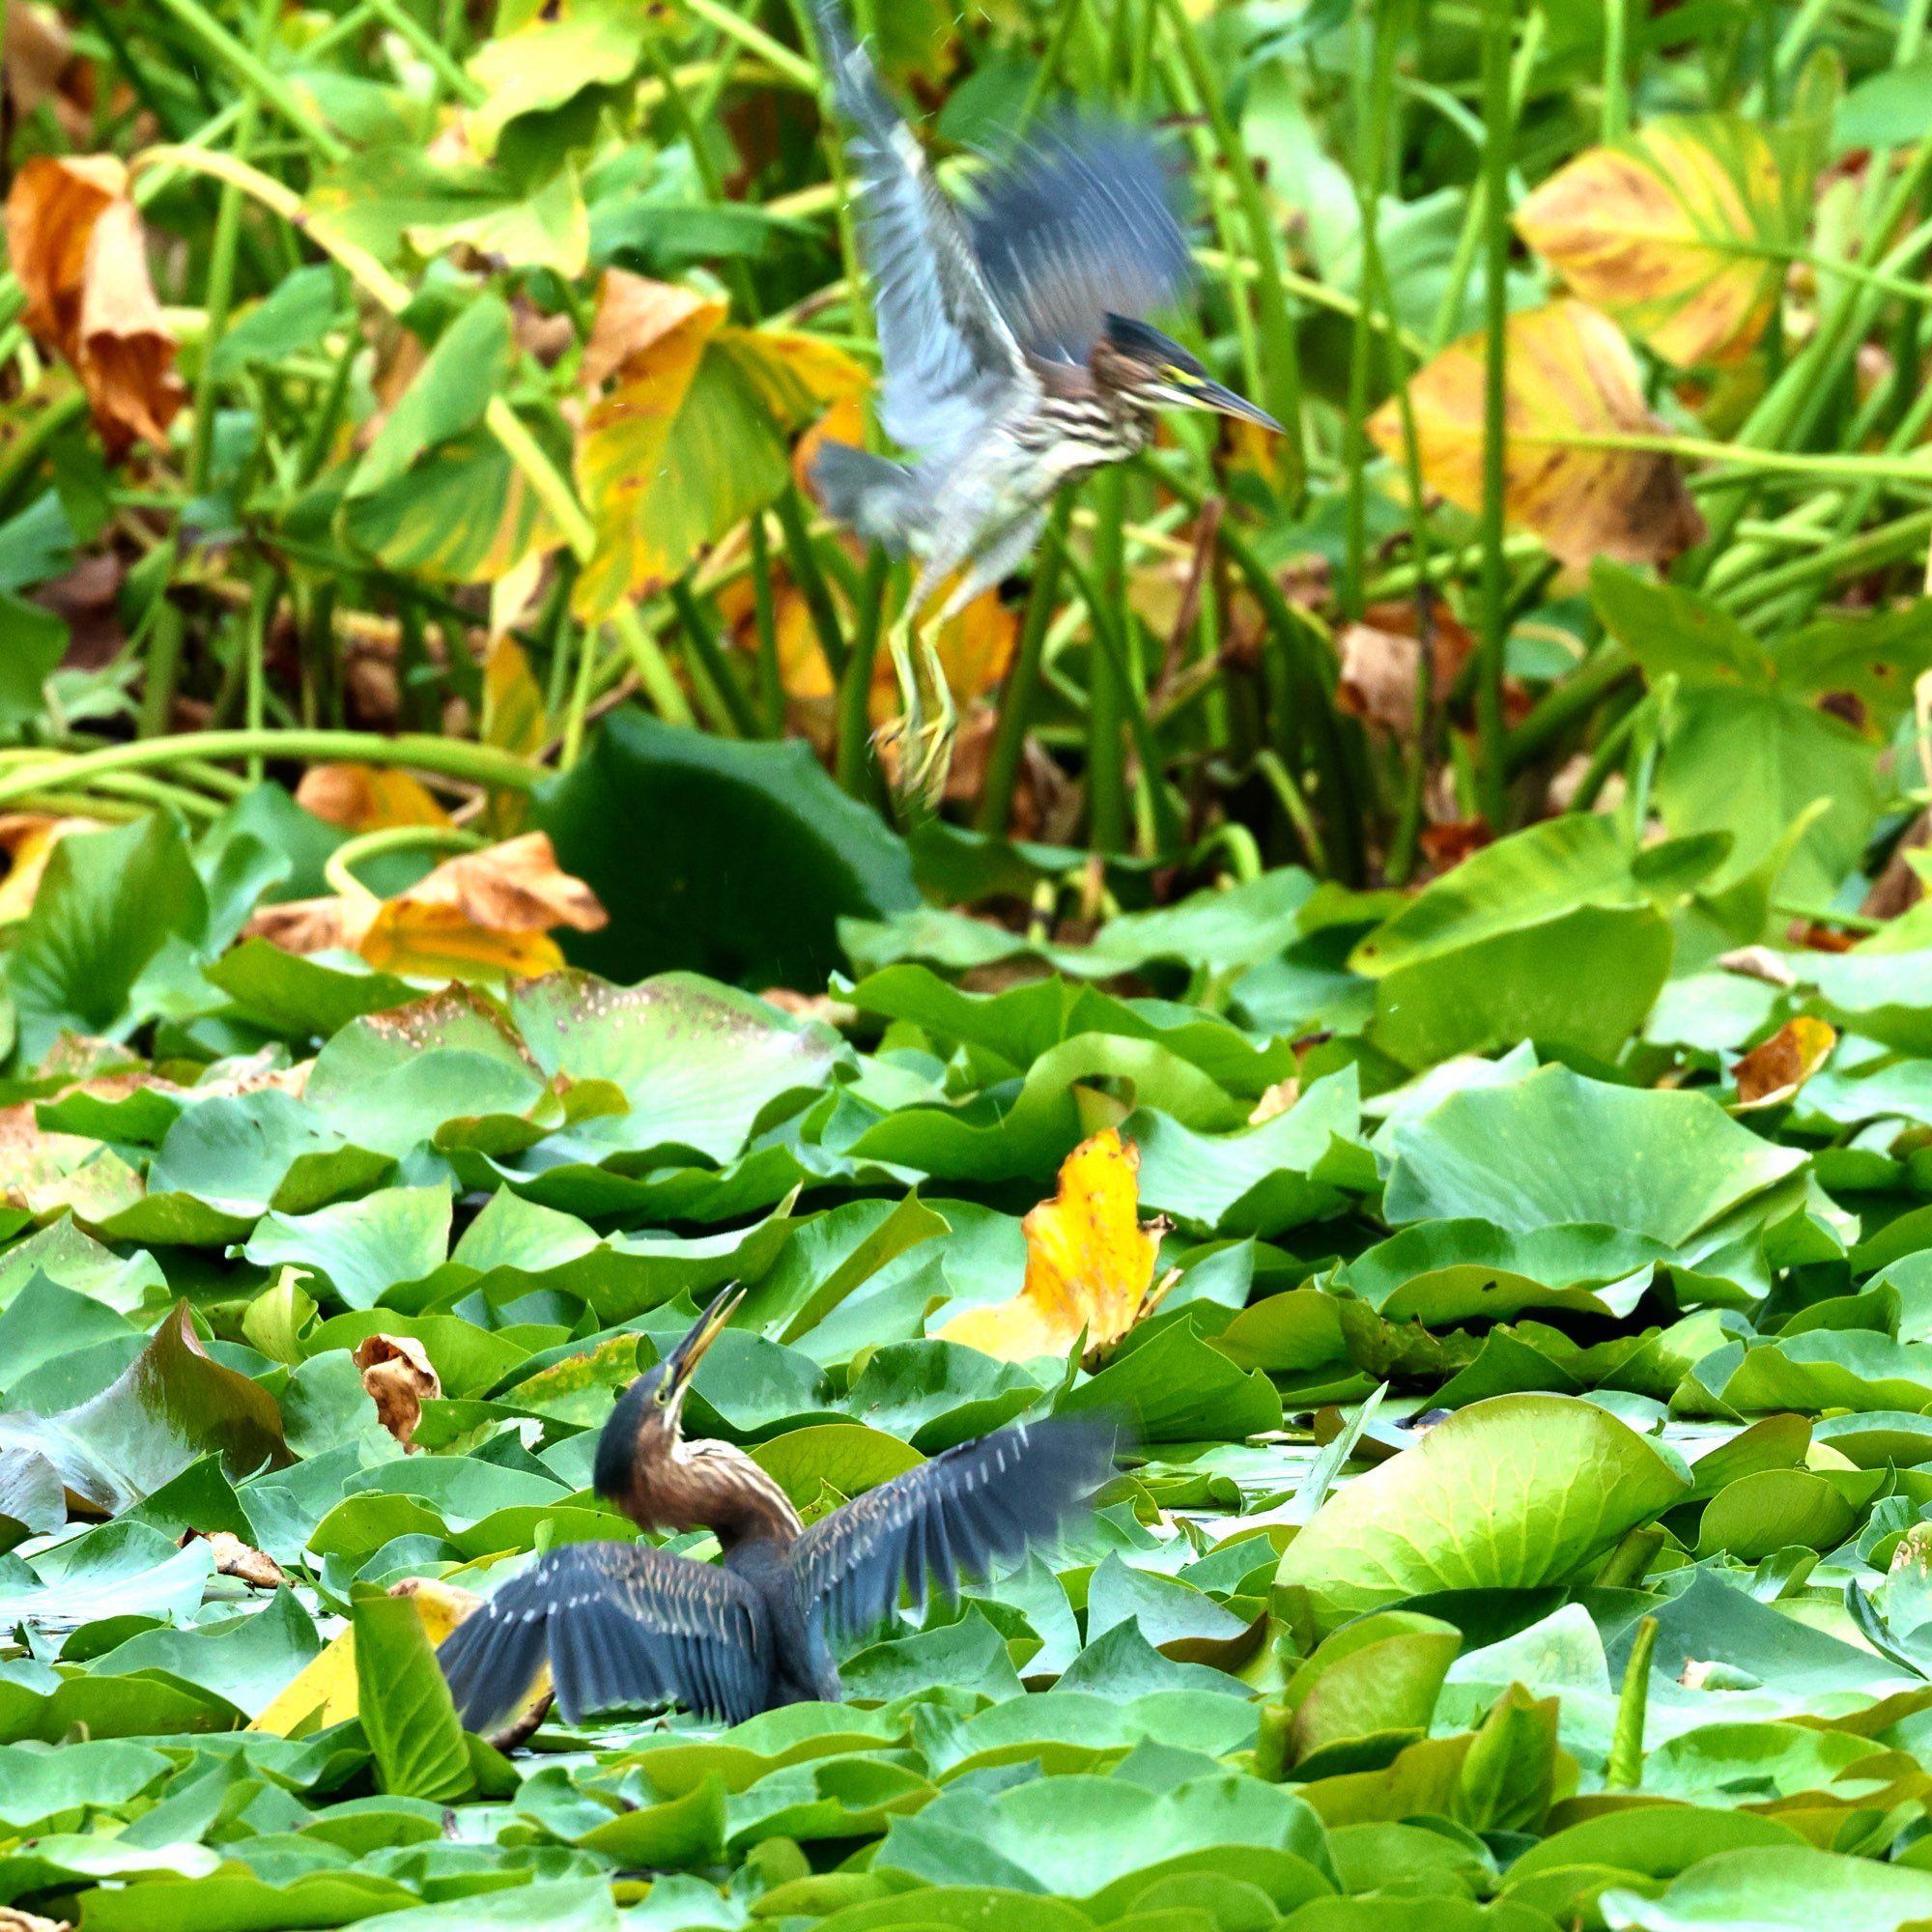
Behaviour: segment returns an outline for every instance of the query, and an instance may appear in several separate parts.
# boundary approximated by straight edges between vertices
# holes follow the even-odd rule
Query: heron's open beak
[[[704,1354],[743,1301],[746,1291],[735,1283],[726,1286],[705,1310],[695,1324],[674,1347],[667,1359],[670,1405],[675,1410],[689,1386]]]
[[[1209,380],[1201,384],[1195,394],[1197,407],[1247,421],[1277,434],[1285,433],[1284,426],[1267,412],[1226,386]]]

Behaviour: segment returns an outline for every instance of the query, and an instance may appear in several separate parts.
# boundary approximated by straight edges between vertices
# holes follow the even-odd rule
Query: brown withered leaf
[[[564,925],[582,931],[598,930],[608,923],[608,915],[587,884],[559,868],[550,836],[535,832],[446,861],[401,896],[416,905],[448,907],[477,926],[503,932],[538,932]]]
[[[421,1418],[422,1403],[441,1397],[441,1384],[422,1344],[412,1337],[377,1333],[367,1337],[354,1349],[352,1358],[361,1375],[363,1386],[375,1404],[382,1425],[407,1449],[413,1448],[413,1434]]]
[[[1611,321],[1580,301],[1566,298],[1509,318],[1505,430],[1505,510],[1511,523],[1533,532],[1560,561],[1581,570],[1600,555],[1619,562],[1666,564],[1706,533],[1674,457],[1657,452],[1587,445],[1587,439],[1659,434],[1665,427],[1645,406],[1635,355]],[[1486,344],[1478,333],[1452,344],[1415,375],[1408,385],[1424,479],[1448,500],[1473,513],[1482,503]],[[1370,419],[1370,432],[1384,452],[1400,457],[1405,438],[1399,400],[1392,398]]]
[[[549,932],[558,926],[596,931],[609,918],[588,885],[559,868],[548,835],[533,832],[447,861],[395,897],[384,900],[365,895],[294,901],[260,908],[244,931],[295,953],[336,949],[354,951],[377,968],[418,978],[499,980],[555,970],[563,961]]]
[[[1346,625],[1338,639],[1340,660],[1336,704],[1402,743],[1413,743],[1416,726],[1416,683],[1422,651],[1414,604],[1399,603],[1370,607],[1361,621]],[[1445,700],[1476,644],[1471,633],[1447,611],[1435,606],[1430,615],[1431,695],[1436,704]]]
[[[7,198],[9,258],[27,298],[23,319],[33,334],[71,363],[80,378],[103,441],[111,455],[120,455],[138,438],[160,443],[186,392],[175,371],[177,345],[153,290],[140,219],[129,195],[127,167],[113,156],[33,156],[21,168]]]
[[[1789,1020],[1772,1037],[1745,1054],[1731,1068],[1739,1092],[1734,1111],[1741,1112],[1772,1107],[1790,1099],[1810,1076],[1823,1066],[1836,1043],[1836,1033],[1828,1023],[1805,1015]]]
[[[204,1532],[189,1529],[180,1540],[180,1547],[185,1548],[194,1541],[203,1540],[209,1544],[216,1573],[243,1582],[251,1588],[272,1590],[288,1582],[286,1574],[273,1558],[228,1531]]]

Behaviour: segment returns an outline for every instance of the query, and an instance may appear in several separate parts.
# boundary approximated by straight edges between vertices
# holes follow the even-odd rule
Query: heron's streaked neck
[[[802,1520],[782,1487],[751,1457],[733,1445],[712,1439],[679,1440],[671,1459],[690,1497],[692,1520],[679,1527],[706,1526],[716,1534],[724,1554],[746,1542],[768,1542],[787,1549],[802,1532]]]

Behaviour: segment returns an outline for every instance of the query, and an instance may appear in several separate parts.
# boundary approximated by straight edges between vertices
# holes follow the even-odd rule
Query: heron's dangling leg
[[[928,626],[917,621],[930,584],[952,566],[929,557],[888,639],[900,696],[901,718],[879,732],[879,743],[898,741],[898,770],[895,788],[902,810],[919,815],[936,810],[944,796],[957,723],[956,708],[943,666],[928,639],[983,592],[1008,576],[1033,550],[1046,518],[1042,510],[1029,510],[999,529],[967,566]]]
[[[897,744],[894,792],[901,813],[914,820],[933,813],[943,800],[957,723],[956,709],[945,672],[917,616],[925,593],[922,576],[888,633],[888,644],[899,696],[900,717],[881,727],[874,740],[881,745]]]

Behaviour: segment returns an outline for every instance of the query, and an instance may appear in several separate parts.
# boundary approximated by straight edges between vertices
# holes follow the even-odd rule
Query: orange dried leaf
[[[312,765],[304,774],[295,794],[298,804],[318,817],[355,833],[405,825],[448,825],[449,815],[421,781],[401,770],[352,763]]]
[[[1024,1219],[1027,1269],[1019,1294],[1008,1303],[967,1311],[938,1330],[940,1336],[1008,1361],[1067,1352],[1084,1333],[1089,1350],[1116,1344],[1145,1312],[1152,1286],[1161,1226],[1143,1226],[1138,1217],[1138,1149],[1110,1127],[1078,1146],[1062,1164],[1056,1197],[1036,1207]]]
[[[1836,1042],[1836,1031],[1824,1021],[1802,1015],[1786,1023],[1776,1033],[1742,1057],[1731,1068],[1739,1092],[1735,1110],[1740,1112],[1772,1107],[1790,1099],[1829,1058]]]
[[[1665,427],[1644,406],[1637,364],[1625,338],[1605,317],[1577,300],[1561,300],[1509,319],[1506,402],[1505,509],[1511,522],[1535,533],[1560,561],[1583,569],[1598,555],[1618,561],[1665,563],[1701,539],[1706,530],[1673,457],[1659,452],[1587,446],[1584,438],[1657,434]],[[1482,505],[1485,356],[1483,337],[1473,334],[1453,344],[1412,377],[1409,389],[1424,477],[1444,497],[1472,513]],[[1382,450],[1399,457],[1404,445],[1399,399],[1391,399],[1370,419],[1370,432]]]
[[[422,1403],[441,1397],[440,1380],[421,1343],[412,1337],[378,1333],[368,1336],[355,1348],[352,1357],[383,1425],[406,1449],[412,1447],[414,1431],[421,1418]]]
[[[185,401],[185,389],[175,371],[177,345],[153,290],[140,219],[131,199],[126,167],[112,156],[40,156],[28,159],[14,181],[7,200],[8,255],[27,299],[23,319],[31,331],[71,364],[81,381],[108,453],[120,455],[137,439],[164,442],[167,425]]]

